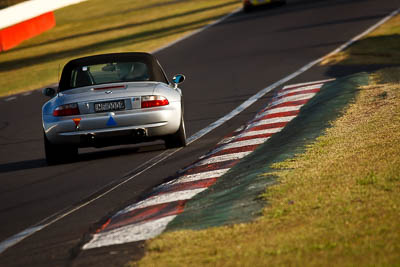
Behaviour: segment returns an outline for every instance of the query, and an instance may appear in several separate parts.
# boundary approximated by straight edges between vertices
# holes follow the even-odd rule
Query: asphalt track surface
[[[228,113],[260,90],[284,77],[310,62],[328,53],[369,27],[399,7],[399,0],[324,0],[289,0],[286,6],[262,9],[249,14],[239,13],[212,27],[157,53],[158,58],[170,77],[177,73],[184,73],[188,78],[182,86],[185,104],[185,119],[188,136],[192,135]],[[45,165],[40,114],[42,105],[47,99],[36,90],[32,94],[0,99],[0,209],[0,242],[32,226],[54,214],[67,210],[96,196],[118,182],[133,174],[137,168],[165,151],[163,142],[138,145],[114,147],[99,150],[89,149],[82,151],[79,162],[49,167]],[[107,216],[120,208],[137,200],[146,192],[194,161],[211,149],[225,136],[250,119],[270,99],[268,94],[239,115],[200,139],[106,195],[65,217],[3,252],[0,256],[0,266],[119,266],[130,259],[139,258],[143,252],[143,242],[90,250],[81,253],[76,249],[85,235]],[[348,68],[314,67],[288,83],[305,82],[343,76],[366,69],[362,66],[353,66]]]

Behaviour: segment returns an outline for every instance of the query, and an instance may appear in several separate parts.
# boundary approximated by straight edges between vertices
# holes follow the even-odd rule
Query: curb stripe
[[[238,135],[239,138],[245,137],[249,137],[254,135],[269,134],[273,134],[279,132],[283,129],[283,127],[281,128],[271,128],[263,130],[255,131],[246,131]]]
[[[251,123],[252,127],[255,127],[265,125],[272,125],[278,123],[289,122],[297,116],[287,116],[285,117],[280,117],[268,119],[258,121]]]
[[[276,97],[281,97],[288,94],[298,92],[302,92],[310,90],[320,89],[323,85],[324,84],[314,84],[316,85],[312,85],[305,87],[290,88],[284,91],[278,93]]]
[[[211,178],[214,177],[219,177],[223,175],[227,172],[228,172],[229,168],[225,168],[227,169],[222,169],[211,171],[195,174],[182,176],[175,181],[174,184],[189,182],[194,181]]]
[[[212,157],[204,160],[201,160],[197,165],[197,166],[208,165],[214,163],[229,161],[245,158],[244,157],[251,153],[251,151],[247,151],[245,152],[241,152],[235,153]]]
[[[289,85],[284,86],[281,90],[282,91],[284,91],[290,89],[302,87],[307,86],[318,84],[324,84],[328,82],[334,81],[335,80],[333,77],[332,79],[328,79],[324,80],[311,82],[301,83]]]
[[[183,212],[185,203],[188,201],[186,200],[178,201],[160,204],[144,208],[136,209],[119,216],[112,220],[111,223],[106,224],[104,231],[109,231],[122,226],[135,223],[141,223],[146,222],[152,220],[156,220],[165,217],[173,215],[177,215]]]
[[[299,111],[300,108],[296,110],[282,112],[270,113],[266,112],[266,114],[264,113],[265,115],[254,120],[254,122],[257,121],[264,120],[272,118],[283,117],[290,116],[294,116],[298,115]]]
[[[222,141],[218,143],[219,145],[227,143],[232,141],[233,139],[236,140],[236,138],[247,137],[264,134],[273,134],[279,132],[284,128],[272,128],[261,130],[256,131],[249,128],[236,133],[232,136],[223,139],[224,142],[222,142]]]
[[[171,193],[179,191],[197,189],[202,188],[206,188],[210,186],[216,182],[217,178],[207,178],[209,179],[204,179],[196,181],[190,182],[181,183],[170,185],[165,187],[156,194],[158,195],[170,193]]]
[[[175,215],[169,216],[156,220],[140,224],[128,225],[122,228],[118,228],[113,230],[93,235],[92,241],[86,244],[81,248],[88,249],[95,248],[112,245],[121,244],[143,240],[149,239],[162,233],[168,224],[170,222],[177,216]]]
[[[284,112],[295,111],[300,110],[301,106],[301,104],[297,105],[293,105],[283,106],[276,106],[269,108],[265,109],[264,113],[271,114]]]
[[[238,142],[251,140],[254,139],[259,139],[259,140],[263,139],[264,141],[264,142],[270,138],[273,134],[272,133],[268,133],[266,134],[262,134],[247,136],[241,137],[235,140],[236,144]],[[275,129],[277,129],[276,127]]]
[[[303,91],[294,92],[290,91],[290,92],[281,96],[277,96],[277,99],[280,99],[290,96],[305,94],[313,93],[317,93],[321,90],[319,88],[317,89],[311,89]]]
[[[207,157],[210,156],[214,157],[226,154],[231,154],[248,151],[252,152],[253,151],[261,144],[265,142],[266,138],[264,138],[259,144],[251,145],[239,146],[231,148],[225,149],[227,148],[224,148],[218,151],[214,151],[210,153]]]
[[[270,129],[277,128],[281,128],[285,127],[288,122],[278,122],[280,123],[275,123],[271,124],[263,125],[253,127],[250,131],[256,131]]]
[[[238,160],[230,160],[232,161],[227,161],[214,163],[206,165],[199,166],[193,165],[187,170],[186,169],[186,174],[196,174],[211,171],[211,170],[231,168],[235,165],[237,164]]]
[[[299,101],[304,100],[306,101],[313,97],[316,94],[314,93],[310,93],[308,94],[299,95],[291,96],[287,97],[276,101],[271,104],[271,107],[277,106],[281,104],[283,104],[289,102]]]
[[[293,101],[284,102],[267,108],[267,110],[273,109],[276,108],[292,106],[302,106],[307,103],[309,99],[305,99]]]
[[[271,109],[266,108],[259,113],[258,113],[254,119],[255,120],[256,120],[261,117],[267,114],[271,114],[287,112],[296,111],[301,110],[299,109],[303,106],[299,105],[296,105],[298,106],[288,106],[269,108]]]
[[[129,211],[136,210],[136,209],[149,207],[149,206],[161,204],[171,202],[182,200],[186,200],[191,198],[195,195],[207,189],[208,188],[200,188],[196,189],[169,193],[152,196],[133,205],[127,210]]]
[[[215,149],[211,152],[204,157],[206,157],[210,155],[224,150],[241,147],[258,145],[263,143],[269,138],[262,138],[252,137],[252,139],[244,141],[235,139],[235,140],[222,146],[220,146]]]

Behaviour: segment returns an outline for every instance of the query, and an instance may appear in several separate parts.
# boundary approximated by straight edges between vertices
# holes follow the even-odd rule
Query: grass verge
[[[347,107],[342,116],[331,124],[330,128],[307,147],[305,152],[283,162],[275,163],[272,172],[261,174],[266,177],[276,176],[279,183],[268,188],[262,197],[269,202],[263,211],[263,216],[251,223],[211,228],[199,231],[186,230],[166,233],[155,239],[147,242],[148,253],[141,261],[130,265],[151,266],[241,266],[300,265],[315,266],[333,265],[340,266],[399,266],[400,260],[400,156],[400,67],[382,69],[370,75],[370,85],[357,88],[359,92],[354,103]],[[386,51],[386,48],[398,45],[397,36],[399,32],[399,15],[374,32],[358,42],[326,64],[338,63],[343,64],[400,64],[395,50]],[[377,52],[371,58],[363,52],[367,46]],[[389,57],[385,53],[394,55]]]
[[[188,1],[172,0],[114,0],[111,5],[109,1],[101,0],[91,0],[82,3],[64,8],[55,12],[57,26],[51,30],[25,42],[12,50],[0,53],[0,96],[8,95],[38,88],[58,82],[60,68],[71,59],[82,56],[111,52],[140,51],[152,51],[210,23],[240,7],[240,2],[236,0],[192,0]]]

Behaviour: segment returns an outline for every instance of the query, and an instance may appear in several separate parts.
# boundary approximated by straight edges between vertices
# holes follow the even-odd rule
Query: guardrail
[[[43,0],[31,0],[27,1],[24,1],[20,3],[0,10],[0,51],[8,50],[18,45],[23,41],[28,39],[50,29],[55,26],[55,20],[53,12],[55,10],[70,5],[85,1],[87,0],[59,0],[55,1]]]

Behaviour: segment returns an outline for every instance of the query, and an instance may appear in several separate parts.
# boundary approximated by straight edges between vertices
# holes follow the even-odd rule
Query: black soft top
[[[148,53],[140,52],[127,52],[125,53],[119,53],[103,54],[84,57],[76,59],[70,61],[64,66],[59,84],[59,91],[71,89],[70,83],[71,79],[72,71],[77,67],[81,67],[89,65],[99,64],[111,62],[126,62],[139,61],[144,63],[148,66],[150,73],[150,81],[156,81],[165,83],[169,83],[162,68],[159,63],[157,59],[152,55]]]

